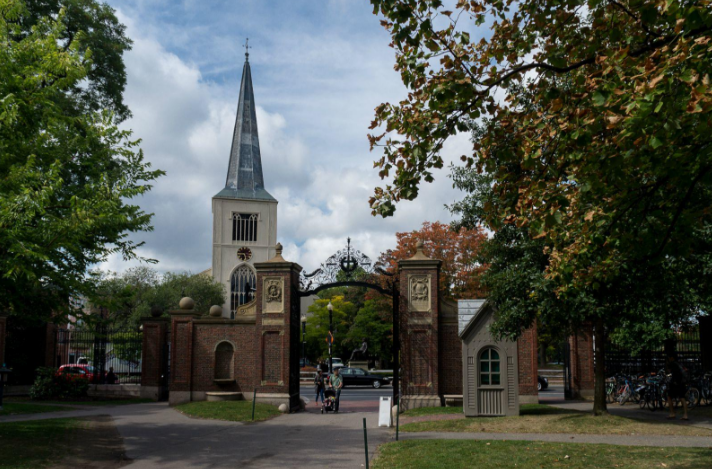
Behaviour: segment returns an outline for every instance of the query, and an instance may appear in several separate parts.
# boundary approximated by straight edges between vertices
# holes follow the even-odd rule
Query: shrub
[[[67,375],[58,375],[55,368],[42,367],[37,369],[37,375],[34,383],[30,389],[30,396],[33,400],[54,399],[73,399],[86,397],[88,392],[89,384],[88,380],[84,378],[78,378]]]

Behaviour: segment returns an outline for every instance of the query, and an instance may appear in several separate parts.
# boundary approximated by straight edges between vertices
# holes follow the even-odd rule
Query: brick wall
[[[239,324],[226,320],[220,323],[199,323],[194,324],[193,381],[193,390],[209,392],[236,392],[251,393],[259,384],[257,369],[257,337],[255,324]],[[235,382],[216,384],[216,348],[220,343],[227,341],[235,347],[232,357],[232,372]]]
[[[462,347],[462,343],[458,335],[458,329],[457,324],[441,324],[439,331],[439,347],[440,345],[439,360],[440,392],[444,395],[452,394],[459,395],[463,393]]]
[[[537,359],[538,341],[536,323],[534,326],[524,331],[517,341],[518,364],[519,378],[519,395],[538,395],[537,383],[538,367]]]

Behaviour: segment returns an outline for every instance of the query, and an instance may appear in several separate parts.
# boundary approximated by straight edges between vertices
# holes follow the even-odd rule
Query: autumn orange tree
[[[482,245],[487,237],[483,229],[479,227],[454,229],[449,225],[438,222],[424,222],[420,230],[396,233],[397,241],[397,247],[381,254],[379,261],[391,270],[395,271],[398,261],[411,257],[415,253],[417,241],[422,241],[425,254],[434,259],[438,259],[442,261],[440,281],[440,291],[444,297],[454,299],[477,298],[483,298],[486,293],[480,282],[480,276],[486,267],[476,260]]]
[[[691,256],[709,252],[712,192],[712,12],[710,0],[461,0],[447,9],[440,0],[370,0],[392,37],[397,69],[409,92],[400,103],[379,105],[370,142],[384,151],[375,164],[389,184],[376,190],[370,204],[375,215],[390,216],[399,200],[417,198],[420,183],[433,180],[433,170],[444,166],[441,151],[447,138],[480,126],[470,153],[462,155],[463,167],[491,177],[492,196],[483,207],[482,219],[493,232],[506,225],[523,229],[531,239],[543,239],[548,259],[543,275],[559,299],[586,297],[595,301],[578,316],[593,323],[597,337],[604,338],[608,322],[617,320],[622,309],[634,309],[643,296],[614,293],[633,276],[647,283],[652,272],[671,272],[665,264],[684,265]],[[595,412],[605,408],[603,381],[603,349],[597,349]],[[650,316],[631,317],[632,324]]]

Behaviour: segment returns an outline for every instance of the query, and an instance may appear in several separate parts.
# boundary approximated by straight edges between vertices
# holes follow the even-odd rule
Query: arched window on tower
[[[231,279],[230,301],[231,307],[231,318],[234,318],[238,307],[244,304],[248,303],[254,299],[256,287],[256,277],[254,271],[247,265],[242,265],[233,271]]]

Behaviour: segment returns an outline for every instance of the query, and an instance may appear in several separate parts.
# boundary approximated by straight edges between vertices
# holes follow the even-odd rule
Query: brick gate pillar
[[[141,387],[140,394],[142,398],[148,398],[156,401],[163,398],[168,390],[167,372],[168,362],[168,352],[167,341],[170,318],[161,317],[161,310],[152,310],[152,316],[142,318],[143,335],[142,340]]]
[[[570,348],[570,360],[571,382],[573,397],[591,399],[594,394],[594,383],[595,379],[593,353],[593,330],[591,325],[585,325],[574,335],[569,338]]]
[[[439,387],[439,373],[438,369],[439,357],[438,347],[439,291],[439,280],[441,261],[428,258],[423,252],[423,243],[418,241],[415,255],[408,259],[399,261],[400,291],[400,319],[401,355],[400,360],[402,372],[401,380],[402,397],[401,402],[404,409],[442,405]]]
[[[536,320],[531,327],[523,331],[517,341],[518,363],[518,378],[519,400],[519,404],[538,404],[538,332]]]
[[[299,386],[299,369],[300,345],[299,275],[302,269],[298,264],[286,261],[282,256],[282,245],[277,243],[275,257],[268,261],[254,264],[257,273],[256,300],[256,332],[258,336],[258,348],[257,361],[259,381],[257,400],[277,405],[286,404],[291,412],[300,408]]]
[[[193,319],[201,316],[194,309],[194,302],[191,298],[185,297],[180,300],[180,310],[169,311],[171,318],[171,342],[169,400],[169,405],[175,405],[191,401],[192,395],[193,349]]]

